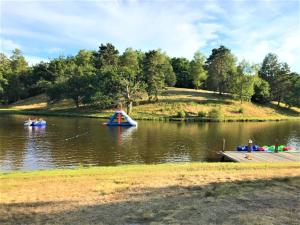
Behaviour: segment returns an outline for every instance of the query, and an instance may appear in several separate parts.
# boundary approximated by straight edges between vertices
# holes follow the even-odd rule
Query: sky
[[[81,49],[98,50],[101,43],[113,43],[121,53],[128,47],[146,51],[160,48],[172,57],[184,57],[191,59],[194,53],[199,50],[208,57],[212,49],[224,45],[228,48],[238,57],[239,61],[245,59],[253,63],[261,63],[264,57],[270,52],[277,54],[281,62],[287,62],[293,71],[300,72],[300,0],[180,0],[113,0],[109,1],[81,0],[0,0],[0,51],[8,55],[16,48],[21,49],[27,60],[32,64],[36,63],[42,60],[46,61],[54,57],[74,55]]]

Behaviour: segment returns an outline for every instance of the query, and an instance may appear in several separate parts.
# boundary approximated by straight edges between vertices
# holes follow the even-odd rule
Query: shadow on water
[[[77,201],[46,201],[38,200],[30,202],[24,202],[5,204],[0,204],[0,224],[103,224],[107,225],[114,224],[149,224],[152,222],[160,222],[163,224],[279,224],[299,224],[300,220],[300,204],[299,199],[300,177],[287,177],[284,178],[238,181],[219,183],[213,183],[208,185],[186,186],[181,185],[158,188],[145,188],[137,190],[116,193],[120,199],[108,198],[112,200],[106,203],[100,200],[102,196],[99,192],[99,200],[95,200],[95,203],[86,205],[83,199]]]

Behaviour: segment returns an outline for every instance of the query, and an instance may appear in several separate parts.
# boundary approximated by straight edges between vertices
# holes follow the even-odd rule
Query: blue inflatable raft
[[[27,120],[29,121],[25,121],[24,124],[26,126],[31,126],[38,127],[45,126],[46,125],[46,121],[42,120],[35,121]]]
[[[108,126],[137,126],[137,122],[132,119],[127,113],[122,110],[118,110],[120,111],[117,111],[111,116],[109,120],[106,124]],[[127,121],[122,122],[122,117]]]
[[[248,146],[238,146],[237,149],[237,151],[248,151]],[[259,147],[258,145],[253,145],[251,151],[258,151]]]

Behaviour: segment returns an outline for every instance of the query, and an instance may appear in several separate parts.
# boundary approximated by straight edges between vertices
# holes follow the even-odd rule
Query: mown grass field
[[[293,224],[300,224],[300,165],[296,163],[262,163],[258,164],[250,163],[188,163],[186,164],[135,165],[130,166],[81,168],[64,170],[53,170],[25,172],[0,173],[0,224],[153,224]]]
[[[242,121],[255,120],[261,121],[268,120],[299,119],[300,117],[300,108],[294,108],[288,109],[284,106],[277,107],[275,103],[264,105],[255,104],[250,102],[245,102],[242,104],[238,101],[234,100],[230,95],[220,96],[209,91],[188,89],[169,88],[159,96],[159,101],[154,103],[147,102],[146,98],[139,101],[137,105],[134,106],[132,116],[136,119],[176,119],[178,111],[183,111],[188,114],[187,119],[194,120],[209,120],[209,118],[200,118],[198,115],[199,111],[207,113],[214,108],[220,108],[225,116],[221,120],[233,121],[238,120]],[[74,116],[100,117],[105,118],[109,117],[113,111],[113,109],[107,110],[100,110],[95,107],[87,107],[83,106],[77,109],[71,100],[66,100],[53,104],[48,104],[47,99],[45,95],[42,95],[23,100],[8,106],[0,108],[0,113],[12,113],[35,114],[51,115]]]

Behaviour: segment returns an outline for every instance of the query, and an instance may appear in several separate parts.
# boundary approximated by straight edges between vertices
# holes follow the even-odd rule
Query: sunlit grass
[[[137,165],[110,167],[90,167],[84,168],[45,170],[41,171],[0,173],[0,217],[4,224],[94,224],[96,220],[107,224],[142,224],[146,221],[159,221],[166,225],[171,219],[175,224],[186,220],[191,224],[197,224],[200,220],[207,222],[215,219],[216,212],[225,224],[247,224],[248,218],[258,224],[272,224],[275,217],[279,224],[297,224],[299,217],[292,204],[296,204],[300,186],[300,168],[299,163],[183,163],[179,164]],[[176,216],[180,214],[185,215],[182,217]],[[287,205],[285,199],[289,199]]]
[[[132,117],[136,119],[163,120],[179,120],[176,118],[179,111],[184,111],[188,115],[186,119],[200,121],[206,121],[211,119],[198,117],[198,112],[203,112],[207,113],[215,108],[220,108],[224,114],[224,118],[221,120],[230,121],[258,121],[273,120],[296,119],[300,118],[300,108],[293,108],[289,109],[282,104],[278,108],[275,103],[270,103],[266,105],[255,104],[250,102],[241,103],[235,100],[229,95],[221,96],[213,92],[202,90],[172,88],[168,88],[159,98],[159,102],[148,102],[146,96],[133,107]],[[72,100],[68,99],[52,104],[47,104],[47,99],[45,95],[41,95],[26,99],[13,104],[8,107],[4,107],[0,108],[0,113],[11,113],[34,114],[69,116],[80,116],[104,118],[109,117],[114,110],[112,109],[104,110],[100,110],[95,107],[89,107],[83,106],[78,109],[75,106]]]

